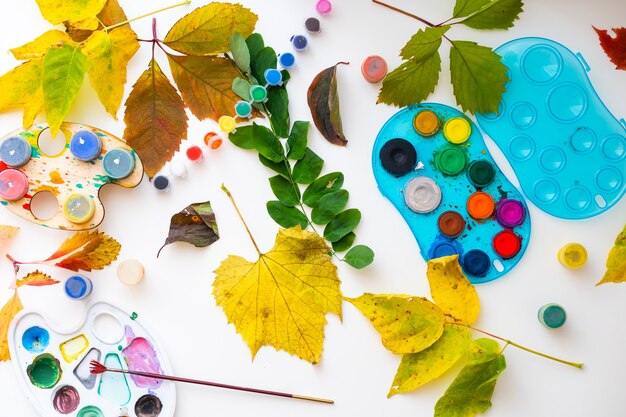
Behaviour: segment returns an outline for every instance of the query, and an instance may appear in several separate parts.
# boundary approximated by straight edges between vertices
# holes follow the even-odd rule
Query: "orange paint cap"
[[[434,111],[430,110],[422,110],[414,116],[413,123],[414,129],[421,135],[425,137],[429,137],[435,134],[439,130],[440,126],[440,119]]]
[[[493,198],[488,194],[484,192],[475,192],[468,198],[467,203],[467,211],[471,217],[477,220],[481,220],[489,218],[493,213],[495,208],[495,204]]]

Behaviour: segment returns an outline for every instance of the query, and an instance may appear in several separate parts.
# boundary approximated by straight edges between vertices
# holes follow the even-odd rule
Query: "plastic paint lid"
[[[319,19],[318,19],[314,17],[310,17],[305,20],[304,26],[305,25],[306,32],[313,34],[322,32],[321,31],[321,25]]]
[[[440,120],[438,116],[434,111],[430,110],[422,110],[416,114],[413,120],[413,126],[417,133],[425,137],[430,137],[437,133],[440,128]]]
[[[417,159],[417,153],[413,145],[406,140],[397,138],[386,142],[381,149],[380,154],[381,163],[384,169],[391,174],[398,177],[412,171],[416,165]]]
[[[412,179],[405,185],[404,194],[405,203],[412,211],[422,214],[432,212],[440,205],[442,197],[441,189],[440,188],[435,181],[428,177],[420,176]]]
[[[474,276],[481,277],[486,276],[490,269],[491,265],[491,261],[488,255],[484,251],[476,249],[474,249],[467,252],[463,257],[462,261],[464,270],[469,274]]]
[[[496,218],[499,224],[504,227],[511,228],[519,226],[524,222],[526,214],[525,208],[520,201],[509,199],[503,199],[498,205],[496,211]]]
[[[495,235],[493,239],[492,243],[494,250],[498,255],[504,259],[508,259],[513,257],[518,254],[521,249],[521,237],[509,230],[504,230]]]
[[[494,199],[488,194],[480,191],[474,193],[468,198],[466,207],[468,212],[471,217],[477,220],[481,220],[489,218],[493,214],[495,206]]]
[[[22,199],[27,194],[29,187],[28,179],[25,174],[20,171],[13,169],[6,169],[0,173],[0,198],[9,201],[16,201]]]
[[[166,176],[162,175],[157,175],[159,176],[154,177],[153,182],[154,187],[159,191],[165,191],[169,188],[170,184],[169,180]]]
[[[546,304],[539,310],[538,314],[538,318],[541,323],[546,327],[550,329],[555,329],[563,326],[566,320],[567,315],[563,307],[557,304]]]
[[[264,77],[266,81],[269,86],[278,86],[283,84],[283,79],[281,71],[271,68],[264,71]]]
[[[69,147],[71,152],[75,158],[81,161],[86,162],[92,161],[98,157],[102,151],[102,141],[95,133],[86,130],[82,130],[73,135],[70,141]]]
[[[251,116],[252,112],[252,108],[251,104],[246,101],[240,100],[235,105],[235,112],[237,117],[243,118],[247,118]]]
[[[492,183],[495,177],[495,170],[492,164],[485,160],[477,160],[471,162],[468,167],[467,171],[467,175],[469,182],[477,188],[483,188],[487,186]]]
[[[75,224],[83,224],[91,220],[95,213],[95,204],[93,199],[83,194],[76,193],[68,196],[63,205],[63,212],[66,218],[71,222]]]
[[[586,249],[581,244],[575,243],[568,243],[559,250],[558,255],[558,259],[561,264],[566,268],[571,269],[578,269],[584,266],[587,260],[588,256]]]
[[[126,178],[131,175],[135,168],[135,160],[133,154],[128,150],[120,148],[116,148],[108,151],[104,156],[102,163],[103,163],[103,167],[107,175],[112,178],[117,180]]]
[[[182,161],[171,161],[170,164],[169,169],[172,174],[176,177],[182,178],[186,177],[187,173],[187,169],[185,165]]]
[[[23,138],[19,136],[12,136],[2,141],[0,145],[0,158],[7,166],[18,167],[25,165],[30,160],[32,153],[31,145]]]
[[[93,287],[92,283],[90,279],[81,275],[76,275],[67,279],[64,286],[66,295],[72,299],[79,300],[83,299],[87,297],[91,294]]]
[[[462,249],[459,243],[455,241],[442,240],[438,239],[431,246],[428,252],[429,259],[436,259],[442,257],[454,255],[458,255],[462,253]]]
[[[319,0],[316,5],[316,11],[321,15],[325,15],[329,14],[332,10],[332,5],[330,1],[328,0]]]
[[[118,279],[124,284],[130,286],[138,284],[143,281],[144,277],[144,268],[142,264],[137,260],[129,259],[122,262],[118,265],[117,272]]]
[[[203,158],[203,152],[201,148],[199,146],[193,145],[186,150],[186,155],[189,160],[194,162],[198,162],[202,160]]]
[[[372,83],[376,83],[382,80],[386,76],[388,71],[388,67],[385,59],[380,56],[376,55],[372,55],[367,57],[362,64],[361,69],[362,74],[366,81]]]
[[[287,52],[280,54],[278,57],[278,62],[281,67],[285,69],[287,69],[292,68],[295,64],[295,57],[292,53],[288,52]]]
[[[250,95],[252,99],[252,101],[257,102],[263,102],[267,101],[268,97],[268,93],[266,88],[264,86],[260,85],[252,85],[249,90]]]
[[[308,39],[303,35],[293,35],[290,40],[291,43],[293,47],[297,52],[301,52],[307,49],[308,45]]]
[[[438,221],[438,226],[441,233],[445,236],[452,238],[456,238],[462,233],[465,228],[466,223],[462,216],[458,212],[454,211],[446,211],[439,216]]]
[[[220,130],[221,130],[225,133],[228,134],[234,131],[236,127],[236,123],[235,119],[231,116],[222,116],[218,119],[218,123]]]
[[[435,155],[435,167],[445,175],[454,176],[459,174],[465,170],[467,162],[467,158],[464,152],[456,148],[448,147]]]
[[[467,141],[471,134],[471,127],[469,122],[465,118],[461,117],[455,117],[450,119],[445,123],[443,132],[445,137],[450,143],[457,144],[461,144]]]

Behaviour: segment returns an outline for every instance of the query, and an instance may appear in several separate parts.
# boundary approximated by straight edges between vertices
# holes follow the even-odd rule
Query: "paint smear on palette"
[[[99,349],[93,348],[89,350],[89,351],[74,370],[73,372],[77,379],[89,390],[93,389],[95,386],[97,378],[97,375],[91,374],[90,369],[90,362],[93,360],[100,361],[101,353]]]
[[[78,392],[73,386],[65,385],[57,390],[54,396],[53,401],[53,406],[55,410],[61,414],[69,414],[73,412],[77,409],[80,402],[80,396]]]
[[[126,339],[129,345],[125,348],[122,351],[129,369],[135,371],[145,372],[159,374],[163,374],[155,349],[149,341],[142,337],[136,337],[130,326],[125,326]],[[149,388],[154,389],[159,388],[162,383],[162,379],[151,378],[134,375],[130,375],[132,379],[139,388]]]
[[[149,394],[143,396],[138,399],[135,405],[135,414],[139,417],[157,417],[161,414],[162,408],[162,404],[159,398],[154,395]]]
[[[89,344],[88,340],[85,335],[81,334],[82,335],[77,336],[62,343],[59,348],[62,355],[64,359],[68,364],[74,361],[88,348]]]
[[[98,389],[98,394],[109,401],[117,405],[122,406],[127,405],[131,398],[131,392],[126,378],[124,374],[109,372],[102,374],[102,375]],[[118,355],[114,353],[110,353],[106,355],[104,362],[104,366],[108,368],[122,369],[122,364]]]

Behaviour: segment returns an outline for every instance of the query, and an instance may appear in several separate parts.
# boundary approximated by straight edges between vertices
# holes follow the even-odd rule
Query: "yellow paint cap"
[[[92,219],[95,213],[95,204],[92,198],[83,194],[76,193],[68,196],[63,205],[63,212],[66,218],[71,222],[75,224],[82,224],[86,223]]]
[[[450,119],[445,123],[443,132],[445,137],[450,143],[457,144],[461,144],[467,141],[471,134],[471,128],[470,124],[466,118],[460,117],[455,117]]]
[[[561,264],[566,268],[571,269],[578,269],[584,266],[587,260],[588,256],[586,249],[581,244],[575,243],[568,243],[559,250],[558,255],[558,259]]]

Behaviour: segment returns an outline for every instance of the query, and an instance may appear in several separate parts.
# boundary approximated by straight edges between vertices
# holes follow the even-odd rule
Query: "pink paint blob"
[[[125,359],[129,370],[159,374],[163,374],[156,352],[152,344],[146,339],[142,337],[136,337],[132,330],[129,326],[125,326],[125,330],[128,346],[122,350]],[[139,375],[129,375],[138,388],[149,388],[154,389],[159,388],[162,383],[161,379],[138,376]]]

